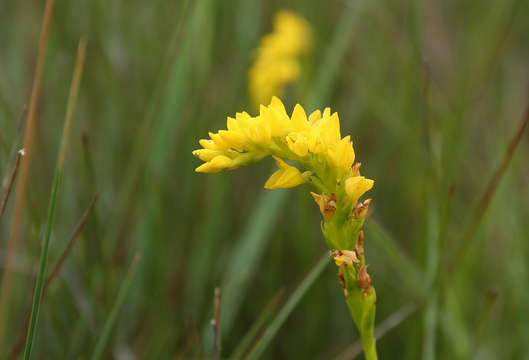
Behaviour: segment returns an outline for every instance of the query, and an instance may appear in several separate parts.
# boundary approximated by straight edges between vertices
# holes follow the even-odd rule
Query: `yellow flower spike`
[[[290,188],[295,187],[306,182],[306,179],[300,171],[295,167],[289,165],[279,158],[274,156],[274,158],[279,168],[266,182],[264,187],[267,189],[286,188]]]
[[[359,199],[362,195],[373,187],[374,181],[370,179],[367,179],[363,176],[355,176],[348,178],[345,182],[345,189],[348,196],[355,201]]]
[[[301,67],[300,58],[309,52],[311,41],[311,32],[309,24],[300,16],[290,11],[281,11],[276,14],[273,22],[274,28],[273,32],[263,37],[256,51],[256,58],[254,63],[248,72],[249,87],[248,87],[249,93],[253,100],[255,105],[268,103],[273,96],[282,94],[286,85],[295,81],[300,77],[301,71]]]
[[[323,220],[321,226],[322,232],[329,247],[336,263],[339,267],[339,278],[353,319],[361,333],[366,359],[376,360],[376,351],[373,333],[375,320],[376,294],[367,271],[361,228],[371,200],[357,201],[365,192],[373,187],[374,181],[360,175],[360,163],[354,164],[355,154],[350,135],[341,139],[339,117],[328,108],[322,112],[315,110],[308,118],[302,106],[297,104],[289,117],[280,99],[273,97],[268,106],[261,106],[259,115],[254,117],[245,112],[237,113],[234,118],[227,117],[227,130],[221,130],[217,133],[210,133],[211,140],[199,140],[203,148],[192,153],[206,162],[197,168],[196,172],[217,172],[225,169],[230,170],[251,164],[269,156],[273,156],[279,169],[272,174],[265,184],[266,189],[289,188],[308,182],[315,187],[318,193],[311,193],[322,214]],[[267,84],[267,92],[278,84]],[[286,160],[297,164],[300,169],[287,163]]]
[[[232,159],[231,159],[226,156],[222,155],[218,155],[211,160],[203,164],[195,169],[196,172],[209,173],[211,173],[218,172],[227,168],[231,166],[232,162]]]

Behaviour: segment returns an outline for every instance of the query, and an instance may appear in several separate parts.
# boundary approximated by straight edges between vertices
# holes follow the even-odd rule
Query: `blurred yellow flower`
[[[299,57],[306,53],[310,50],[311,42],[311,30],[307,21],[299,15],[291,11],[285,10],[281,10],[276,15],[274,19],[274,29],[272,33],[263,37],[256,52],[256,59],[248,74],[249,78],[249,94],[256,104],[267,103],[273,95],[282,95],[284,86],[298,79],[300,75],[300,68]]]
[[[337,194],[349,198],[348,203],[353,204],[367,191],[372,188],[374,181],[359,175],[359,164],[354,165],[355,155],[350,136],[341,138],[339,116],[328,108],[322,112],[318,110],[307,116],[303,107],[299,104],[295,106],[291,116],[288,115],[282,102],[274,96],[268,106],[261,106],[259,115],[253,117],[246,112],[238,113],[233,117],[227,117],[227,130],[221,130],[217,133],[209,133],[210,139],[203,139],[198,142],[204,147],[192,153],[205,162],[195,170],[199,172],[209,173],[233,169],[256,162],[267,156],[273,156],[279,168],[266,182],[265,187],[269,189],[294,187],[309,181],[319,190],[328,194]],[[302,173],[298,168],[287,164],[284,160],[298,163],[306,171]]]

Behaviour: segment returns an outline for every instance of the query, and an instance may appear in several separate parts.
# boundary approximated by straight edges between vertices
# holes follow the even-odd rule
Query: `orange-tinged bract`
[[[281,95],[285,86],[299,78],[301,70],[299,58],[303,55],[309,52],[311,43],[311,32],[309,24],[303,17],[289,10],[281,10],[275,15],[273,32],[263,37],[256,51],[256,59],[248,74],[249,80],[249,89],[250,95],[256,104],[267,103],[273,95]]]

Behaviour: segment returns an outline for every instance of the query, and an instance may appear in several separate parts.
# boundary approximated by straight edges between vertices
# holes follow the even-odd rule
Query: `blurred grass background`
[[[529,3],[519,0],[449,1],[320,1],[316,0],[74,1],[56,0],[50,27],[37,118],[36,140],[28,181],[23,229],[11,269],[13,286],[5,297],[8,305],[0,356],[9,357],[31,303],[54,169],[79,38],[87,39],[86,63],[74,117],[49,253],[50,267],[56,263],[95,193],[100,195],[81,235],[43,301],[33,355],[40,359],[89,358],[110,325],[101,357],[123,359],[208,358],[213,354],[213,288],[219,285],[222,295],[221,318],[222,358],[247,354],[326,250],[319,226],[320,216],[306,189],[266,191],[262,188],[272,166],[270,162],[211,176],[193,173],[200,162],[190,154],[208,131],[225,127],[226,116],[251,108],[247,93],[247,72],[260,37],[270,31],[274,12],[287,7],[305,17],[313,28],[314,44],[301,81],[288,89],[283,99],[289,110],[298,101],[309,111],[329,106],[340,114],[343,134],[351,134],[364,175],[375,180],[371,215],[365,227],[367,256],[378,297],[377,324],[394,315],[402,320],[378,342],[379,358],[470,359],[528,359],[529,309],[529,205],[528,138],[525,134],[475,231],[467,231],[489,181],[501,161],[528,104],[529,54]],[[24,107],[29,103],[44,1],[0,1],[0,163],[3,199],[16,158],[12,150],[22,148]],[[327,266],[315,279],[262,354],[262,358],[301,359],[351,358],[349,346],[358,338],[339,287],[334,266]],[[14,203],[12,195],[0,224],[0,271],[4,273]],[[137,252],[140,257],[127,289],[127,272]],[[108,321],[113,308],[118,310],[114,323]],[[120,288],[126,297],[119,301]]]

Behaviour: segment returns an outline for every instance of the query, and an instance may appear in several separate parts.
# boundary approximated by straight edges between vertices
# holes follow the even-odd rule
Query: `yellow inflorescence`
[[[261,106],[259,115],[254,117],[245,112],[237,113],[235,118],[227,117],[227,130],[221,130],[217,133],[209,133],[210,139],[203,139],[199,142],[203,148],[192,153],[205,162],[195,170],[199,172],[209,173],[233,169],[256,162],[267,156],[273,156],[279,168],[266,182],[265,187],[270,189],[294,187],[309,181],[328,194],[341,190],[354,202],[373,186],[374,181],[359,175],[359,164],[354,165],[355,155],[352,143],[349,136],[341,137],[338,113],[332,113],[329,107],[322,112],[318,110],[307,116],[302,106],[296,105],[291,116],[288,115],[282,102],[274,96],[269,106]],[[285,160],[299,164],[305,171],[301,172],[298,168],[285,162]]]
[[[300,72],[300,68],[299,57],[310,50],[311,38],[311,32],[310,27],[306,20],[296,13],[286,10],[282,10],[276,14],[274,21],[274,31],[270,34],[264,36],[257,50],[255,62],[249,71],[249,89],[250,95],[256,104],[267,103],[273,95],[281,95],[285,85],[299,78]]]

